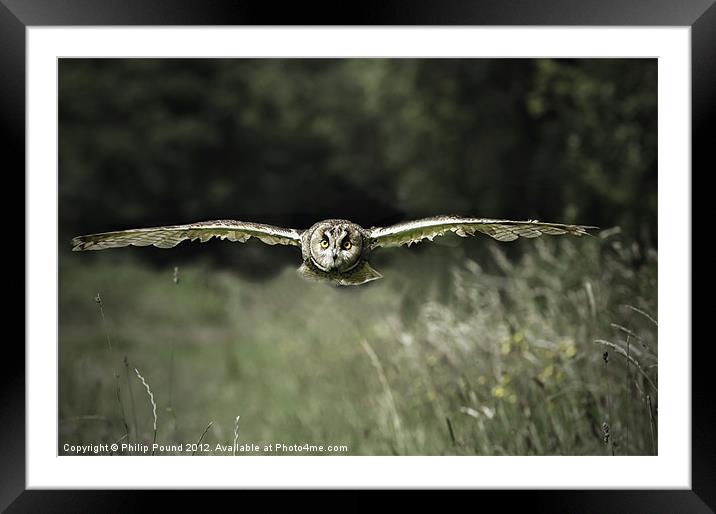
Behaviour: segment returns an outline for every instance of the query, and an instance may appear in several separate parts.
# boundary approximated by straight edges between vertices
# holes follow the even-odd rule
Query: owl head
[[[364,249],[364,237],[359,225],[343,220],[327,220],[317,224],[308,231],[309,237],[307,247],[308,256],[316,267],[325,272],[338,272],[342,273],[350,271],[356,267],[362,260]]]

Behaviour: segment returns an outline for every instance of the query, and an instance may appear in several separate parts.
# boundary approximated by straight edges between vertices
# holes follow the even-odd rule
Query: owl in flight
[[[206,242],[214,237],[236,242],[245,242],[252,237],[270,245],[279,244],[301,247],[302,263],[297,272],[304,278],[335,283],[344,286],[360,285],[383,277],[368,262],[373,251],[381,247],[394,247],[416,243],[452,232],[462,237],[472,236],[478,231],[501,241],[511,241],[520,237],[533,238],[542,235],[588,235],[588,230],[596,227],[539,222],[535,220],[519,221],[473,218],[453,216],[437,216],[395,224],[391,226],[364,228],[347,220],[335,219],[319,221],[306,230],[300,230],[232,220],[218,220],[189,224],[108,232],[75,237],[72,241],[73,251],[94,250],[128,246],[153,246],[170,249],[185,240]]]

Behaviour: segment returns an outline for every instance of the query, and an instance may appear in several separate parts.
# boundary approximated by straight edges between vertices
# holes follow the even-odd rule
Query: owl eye
[[[352,243],[348,240],[345,240],[342,244],[343,249],[348,250],[352,247]]]
[[[325,249],[328,248],[329,244],[329,243],[328,239],[324,238],[323,238],[320,243],[320,246]]]

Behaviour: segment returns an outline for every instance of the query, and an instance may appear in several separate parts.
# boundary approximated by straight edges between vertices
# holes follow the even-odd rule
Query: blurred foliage
[[[211,420],[206,442],[230,444],[235,416],[241,415],[240,442],[348,444],[353,454],[653,454],[657,443],[657,329],[657,278],[656,59],[200,59],[61,59],[59,66],[59,399],[60,444],[152,440],[146,392],[131,371],[135,365],[152,386],[159,407],[159,442],[196,441]],[[302,281],[294,274],[300,258],[295,248],[259,244],[185,243],[171,250],[126,248],[103,252],[70,253],[69,239],[77,234],[225,218],[304,228],[323,218],[344,217],[369,227],[414,217],[448,213],[597,225],[605,229],[588,238],[547,238],[500,245],[485,237],[463,239],[448,235],[429,243],[377,252],[371,262],[386,278],[359,288],[339,289]],[[120,402],[130,432],[125,436],[113,372],[120,373]],[[93,297],[103,296],[104,322]],[[173,282],[174,266],[179,266],[179,284]]]
[[[113,370],[120,372],[121,403],[131,442],[152,442],[152,412],[144,389],[131,370],[136,366],[152,388],[158,411],[158,443],[195,442],[211,420],[213,424],[203,440],[211,446],[232,443],[234,418],[241,415],[238,443],[347,444],[351,455],[626,455],[651,455],[657,450],[657,327],[647,316],[657,315],[656,253],[645,252],[646,266],[636,271],[632,264],[636,248],[614,233],[603,238],[530,240],[535,249],[516,261],[507,259],[500,244],[487,241],[490,258],[479,264],[469,258],[445,270],[453,286],[445,296],[433,281],[416,288],[417,277],[434,273],[439,251],[417,256],[406,247],[396,250],[405,263],[384,279],[359,288],[338,288],[304,282],[290,267],[260,284],[245,281],[240,275],[193,264],[179,270],[179,284],[174,283],[172,269],[157,270],[103,252],[89,265],[69,260],[60,271],[59,393],[60,455],[63,443],[80,444],[117,441],[125,432],[117,400]],[[92,296],[101,291],[105,321]],[[643,371],[625,364],[627,352]],[[608,424],[610,437],[605,445],[602,423]],[[110,335],[114,351],[108,351],[106,335]]]
[[[59,180],[61,249],[76,234],[152,225],[180,223],[219,218],[253,220],[305,228],[321,218],[344,217],[367,226],[395,222],[409,217],[447,213],[488,217],[573,222],[607,227],[618,226],[644,244],[656,245],[656,180],[657,64],[655,59],[190,59],[62,59],[59,68]],[[248,270],[291,258],[285,252],[267,252],[254,256],[249,249],[242,259]],[[210,253],[217,262],[234,260],[236,250],[223,245]]]

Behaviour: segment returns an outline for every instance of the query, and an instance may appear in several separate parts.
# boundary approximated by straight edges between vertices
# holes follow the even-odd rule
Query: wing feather
[[[137,229],[109,232],[80,236],[72,239],[73,251],[96,250],[128,246],[148,246],[152,245],[161,248],[171,248],[186,240],[205,242],[215,237],[219,239],[237,242],[245,242],[253,236],[264,243],[272,245],[276,244],[301,246],[301,231],[268,225],[231,220],[216,220],[190,224]]]
[[[520,221],[477,218],[466,218],[455,216],[439,216],[400,223],[389,227],[375,227],[370,230],[372,240],[371,248],[400,246],[405,244],[410,245],[426,239],[431,241],[436,237],[452,232],[462,237],[473,236],[478,232],[488,235],[499,241],[512,241],[520,237],[533,238],[543,235],[558,235],[567,234],[579,236],[584,235],[589,235],[588,230],[598,228],[590,226],[544,223],[534,220]]]

